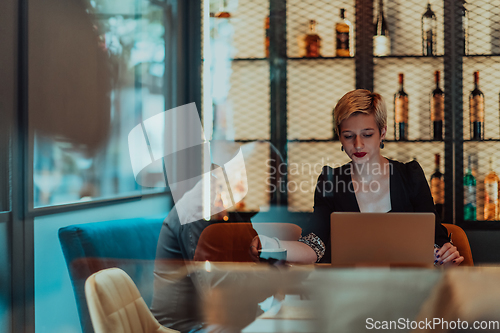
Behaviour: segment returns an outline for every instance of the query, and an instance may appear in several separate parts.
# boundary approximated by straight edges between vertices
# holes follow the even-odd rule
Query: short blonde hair
[[[386,104],[381,95],[377,93],[373,93],[368,90],[362,89],[358,89],[346,93],[338,102],[334,110],[334,116],[335,130],[339,136],[340,134],[340,126],[342,122],[353,114],[358,113],[369,114],[373,114],[380,132],[387,124],[387,109]]]

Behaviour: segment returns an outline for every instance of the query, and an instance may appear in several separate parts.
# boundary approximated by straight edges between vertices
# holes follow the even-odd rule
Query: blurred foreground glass
[[[49,0],[50,4],[33,4],[29,17],[31,28],[29,32],[30,94],[30,130],[33,134],[33,207],[38,207],[141,193],[149,189],[144,189],[135,182],[130,161],[127,137],[131,129],[143,120],[165,110],[164,80],[165,56],[164,9],[147,1],[136,0],[124,1],[107,0],[91,1],[87,9],[80,3],[70,5],[60,0]],[[147,174],[152,179],[164,180],[162,165]],[[94,94],[103,97],[100,104],[93,99]],[[47,112],[52,114],[53,118],[45,118]],[[66,129],[66,136],[63,129],[72,126],[76,129]]]
[[[299,265],[276,265],[232,263],[194,262],[191,268],[196,272],[190,276],[196,276],[195,285],[199,288],[203,307],[204,323],[207,327],[207,331],[219,331],[251,333],[264,332],[360,332],[373,328],[371,324],[386,322],[406,325],[391,327],[405,330],[408,324],[416,320],[427,299],[431,296],[438,282],[442,277],[441,270],[369,268],[343,269],[331,269],[327,266]]]

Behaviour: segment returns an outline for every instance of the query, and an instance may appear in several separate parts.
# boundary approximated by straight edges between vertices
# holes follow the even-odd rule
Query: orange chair
[[[237,262],[253,262],[249,249],[250,244],[254,237],[258,235],[264,235],[270,237],[276,237],[282,240],[298,240],[301,235],[302,230],[299,226],[288,223],[215,223],[206,227],[201,234],[198,241],[194,256],[194,260],[199,261],[203,261],[207,260],[212,261]]]
[[[460,254],[464,257],[464,261],[459,265],[464,266],[474,266],[473,259],[468,239],[466,234],[462,228],[456,225],[452,224],[448,224],[442,223],[447,229],[449,234],[451,234],[451,238],[453,243],[457,248]]]
[[[251,223],[214,223],[206,227],[201,233],[195,250],[194,261],[203,261],[242,262],[253,262],[249,249],[251,241],[258,234],[253,228]]]

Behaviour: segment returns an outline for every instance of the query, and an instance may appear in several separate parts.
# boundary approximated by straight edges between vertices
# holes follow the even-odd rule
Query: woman
[[[289,261],[308,262],[316,257],[316,261],[330,262],[329,228],[330,214],[335,211],[352,212],[435,212],[431,193],[422,169],[416,161],[405,163],[389,160],[381,155],[381,150],[384,146],[383,142],[387,131],[387,112],[385,103],[380,95],[366,90],[358,89],[345,94],[336,105],[334,112],[334,120],[343,150],[351,158],[351,162],[335,169],[325,166],[318,180],[315,193],[313,218],[311,224],[314,232],[308,235],[309,242],[284,242],[280,245],[289,251]],[[450,242],[446,229],[436,217],[435,240],[435,265],[458,266],[464,259]],[[261,236],[263,247],[276,247],[277,242]],[[316,236],[327,244],[321,257]],[[254,241],[252,250],[255,254],[257,245]]]

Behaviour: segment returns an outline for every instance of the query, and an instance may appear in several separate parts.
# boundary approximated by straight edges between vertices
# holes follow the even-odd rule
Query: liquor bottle
[[[402,141],[408,140],[408,94],[404,90],[404,74],[399,72],[399,90],[394,96],[395,120],[394,124],[395,128],[395,139]]]
[[[214,17],[219,18],[230,18],[231,16],[232,15],[228,12],[227,12],[225,8],[226,6],[225,0],[220,0],[219,3],[219,8],[218,12],[215,13]]]
[[[474,88],[471,92],[469,97],[470,119],[470,124],[471,140],[484,140],[484,95],[479,88],[479,70],[474,73]]]
[[[440,171],[440,154],[435,154],[435,170],[430,179],[431,185],[431,193],[434,200],[435,209],[438,215],[443,219],[444,215],[444,179],[443,175]]]
[[[352,26],[350,22],[346,18],[345,13],[345,9],[341,7],[340,12],[340,20],[336,24],[335,28],[336,32],[336,57],[348,57],[353,56],[353,52],[351,42],[352,37],[351,34],[352,30]]]
[[[269,58],[270,37],[269,28],[270,30],[270,18],[268,15],[265,19],[265,25],[264,23],[265,31],[265,57],[268,58]]]
[[[434,72],[436,86],[432,93],[431,102],[431,119],[433,126],[433,140],[439,140],[439,141],[443,140],[443,132],[444,110],[444,93],[439,86],[440,78],[440,71],[436,71]]]
[[[464,220],[476,220],[476,180],[472,173],[472,168],[471,157],[469,154],[468,159],[468,165],[464,179]]]
[[[231,15],[226,9],[226,5],[225,0],[220,0],[218,3],[217,12],[210,12],[210,17],[213,17],[215,19],[213,23],[213,28],[211,32],[211,37],[214,39],[221,39],[225,38],[224,34],[221,35],[220,32],[227,31],[226,26],[228,25]]]
[[[379,0],[377,19],[375,25],[375,30],[373,38],[374,56],[386,56],[390,54],[391,50],[390,43],[390,39],[388,25],[385,19],[383,12],[383,0]]]
[[[484,181],[484,220],[499,220],[499,211],[498,188],[500,179],[494,170],[494,164],[493,157],[490,157],[489,162],[489,172]]]
[[[309,30],[307,34],[304,39],[305,43],[305,57],[321,57],[320,51],[321,43],[321,37],[317,34],[316,29],[316,21],[314,20],[310,20],[309,25]]]
[[[432,11],[429,1],[427,5],[427,9],[422,16],[421,20],[422,32],[422,38],[423,56],[432,56],[436,55],[436,46],[437,38],[436,40],[437,26],[436,14]]]
[[[469,55],[469,12],[465,6],[467,4],[465,0],[462,0],[462,6],[461,10],[462,14],[462,23],[463,39],[464,47],[463,45],[464,53],[465,55]]]

